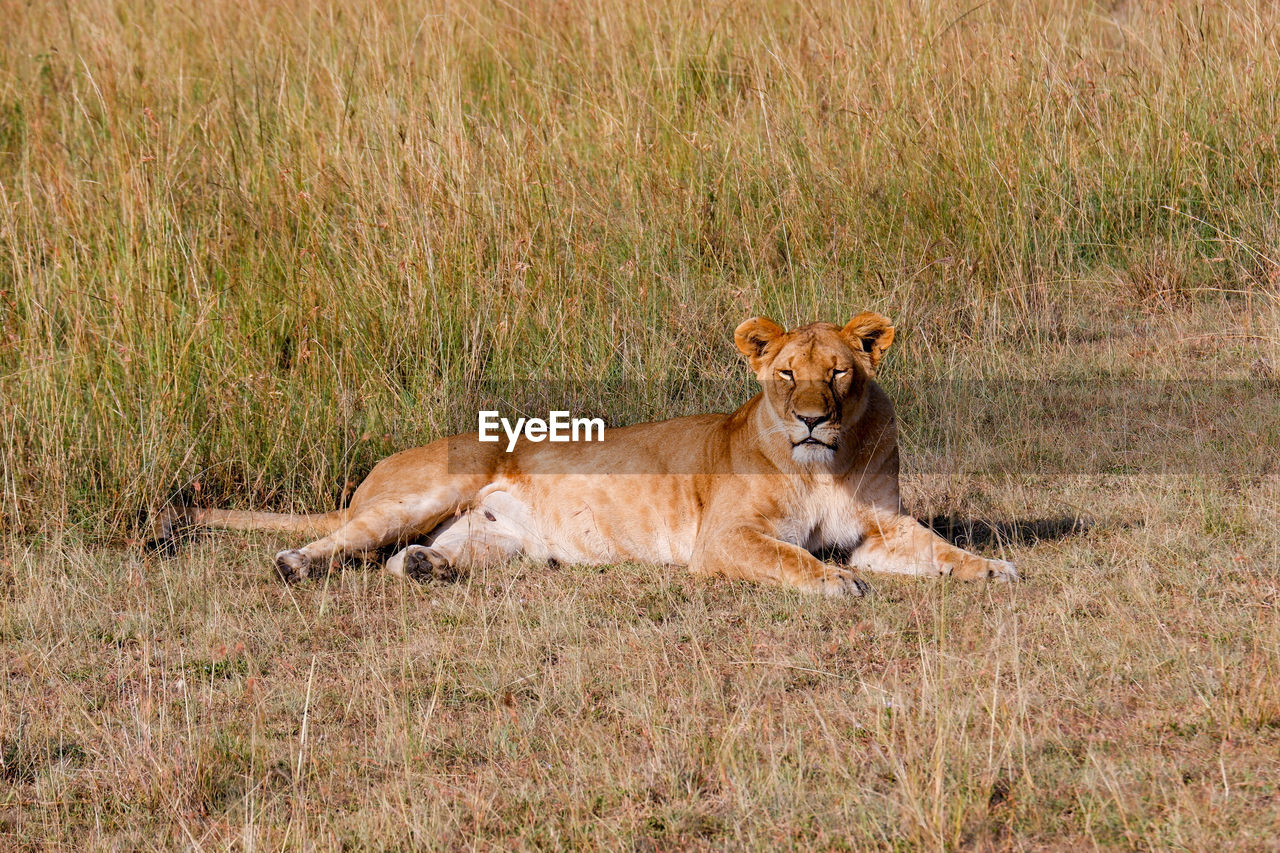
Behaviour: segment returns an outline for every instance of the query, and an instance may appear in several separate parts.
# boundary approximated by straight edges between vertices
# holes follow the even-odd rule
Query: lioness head
[[[762,385],[765,401],[775,420],[775,429],[790,442],[792,459],[804,465],[834,460],[846,428],[862,414],[873,374],[894,337],[894,328],[887,318],[871,311],[859,314],[843,327],[828,323],[814,323],[788,332],[767,318],[756,317],[741,324],[735,331],[735,341]]]

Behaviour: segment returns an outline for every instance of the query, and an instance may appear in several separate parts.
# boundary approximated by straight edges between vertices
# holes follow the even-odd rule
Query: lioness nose
[[[811,432],[814,428],[820,424],[830,420],[829,415],[806,416],[797,414],[796,417],[805,424]]]

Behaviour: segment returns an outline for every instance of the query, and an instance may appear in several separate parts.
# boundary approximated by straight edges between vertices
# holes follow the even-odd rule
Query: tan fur
[[[187,509],[180,520],[200,526],[294,531],[321,537],[305,546],[276,555],[282,577],[295,581],[336,559],[398,543],[411,543],[388,561],[389,570],[419,578],[442,577],[475,564],[523,553],[541,559],[590,564],[630,560],[688,566],[693,572],[785,584],[813,592],[861,594],[865,589],[853,569],[1003,580],[1017,578],[1012,564],[967,554],[900,512],[895,419],[890,401],[872,378],[895,333],[887,318],[867,311],[841,327],[820,322],[788,332],[766,318],[749,319],[735,331],[735,341],[762,385],[762,391],[732,414],[700,415],[606,431],[603,443],[552,444],[521,441],[511,454],[500,444],[480,443],[476,434],[452,437],[390,456],[375,467],[343,511],[311,516]],[[813,555],[824,548],[850,553],[848,565],[827,564]]]

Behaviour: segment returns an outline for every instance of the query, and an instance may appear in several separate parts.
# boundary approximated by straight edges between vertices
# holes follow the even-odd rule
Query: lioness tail
[[[347,520],[348,510],[343,510],[314,514],[299,514],[224,510],[170,506],[156,514],[151,520],[149,545],[153,547],[168,543],[187,529],[196,528],[254,531],[292,532],[312,538],[319,538],[333,532]]]

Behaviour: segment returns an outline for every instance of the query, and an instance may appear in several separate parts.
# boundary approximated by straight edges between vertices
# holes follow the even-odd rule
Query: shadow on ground
[[[1095,526],[1096,522],[1087,518],[1068,517],[998,521],[988,521],[941,515],[928,519],[921,519],[922,523],[958,547],[983,549],[1002,546],[1024,546],[1046,541],[1053,541],[1084,534]]]

